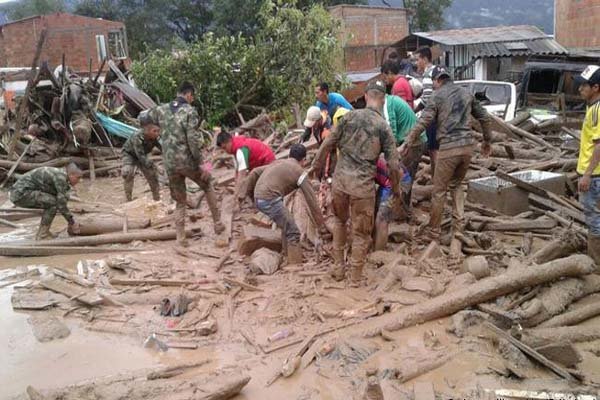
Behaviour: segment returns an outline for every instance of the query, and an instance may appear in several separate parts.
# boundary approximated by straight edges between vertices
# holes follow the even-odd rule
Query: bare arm
[[[427,106],[422,113],[416,124],[415,124],[407,135],[404,143],[406,148],[413,146],[423,131],[427,129],[435,120],[437,116],[437,109],[436,105],[435,98],[432,97],[428,102]]]
[[[324,140],[319,149],[312,164],[311,169],[314,171],[320,171],[330,151],[334,149],[337,145],[347,121],[347,118],[343,118],[340,122],[337,127],[334,127],[330,135]]]
[[[238,199],[241,201],[248,196],[254,199],[254,192],[256,184],[259,178],[267,167],[268,166],[262,166],[251,171],[243,182],[241,182],[238,195]]]
[[[325,221],[317,202],[316,196],[307,177],[299,186],[304,196],[308,206],[310,213],[311,218],[313,222],[318,228],[325,227]]]

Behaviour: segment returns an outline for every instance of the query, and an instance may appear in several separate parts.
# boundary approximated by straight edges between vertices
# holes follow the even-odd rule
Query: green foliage
[[[432,30],[441,29],[444,25],[445,10],[452,4],[452,0],[404,0],[404,4],[405,8],[412,10],[414,14],[411,21],[411,31],[416,32],[424,32]]]
[[[33,16],[42,15],[57,12],[61,12],[66,11],[67,8],[64,0],[22,0],[9,3],[3,6],[3,8],[7,14],[8,18],[13,21]]]
[[[258,19],[259,23],[254,38],[247,38],[239,34],[232,36],[217,36],[211,33],[206,34],[199,40],[191,44],[181,44],[177,49],[170,52],[162,50],[151,51],[143,61],[134,63],[133,71],[137,84],[150,95],[163,101],[173,98],[179,81],[188,80],[196,85],[198,107],[203,117],[211,124],[231,120],[237,109],[249,118],[262,108],[273,110],[281,115],[289,115],[293,104],[306,105],[313,101],[313,88],[317,80],[334,81],[335,62],[340,51],[337,39],[338,24],[321,5],[312,6],[304,12],[289,4],[283,5],[270,0],[265,0],[259,10]]]

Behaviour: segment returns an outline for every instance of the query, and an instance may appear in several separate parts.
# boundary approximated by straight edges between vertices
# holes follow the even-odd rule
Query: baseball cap
[[[444,76],[447,76],[449,79],[451,76],[447,69],[441,66],[435,66],[432,71],[432,79],[438,79]]]
[[[385,94],[386,92],[386,86],[384,82],[380,80],[376,80],[368,83],[367,88],[366,86],[366,91],[375,90],[377,90]]]
[[[322,119],[321,111],[320,111],[319,107],[315,106],[312,106],[308,108],[306,118],[304,122],[304,126],[307,128],[312,128],[316,122]]]
[[[594,65],[588,65],[582,73],[575,78],[575,82],[580,85],[586,83],[591,85],[600,84],[600,66]]]

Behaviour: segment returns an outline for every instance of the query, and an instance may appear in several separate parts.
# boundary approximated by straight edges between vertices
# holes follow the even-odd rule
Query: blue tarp
[[[99,112],[96,112],[96,116],[98,120],[106,131],[111,134],[122,138],[127,139],[131,137],[138,129],[138,128],[126,124],[111,118]]]

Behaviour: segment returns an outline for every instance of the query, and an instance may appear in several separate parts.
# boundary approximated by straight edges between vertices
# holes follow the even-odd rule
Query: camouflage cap
[[[385,83],[381,80],[376,80],[368,83],[368,84],[365,91],[367,92],[372,90],[376,90],[381,92],[382,93],[386,94],[386,87]]]

